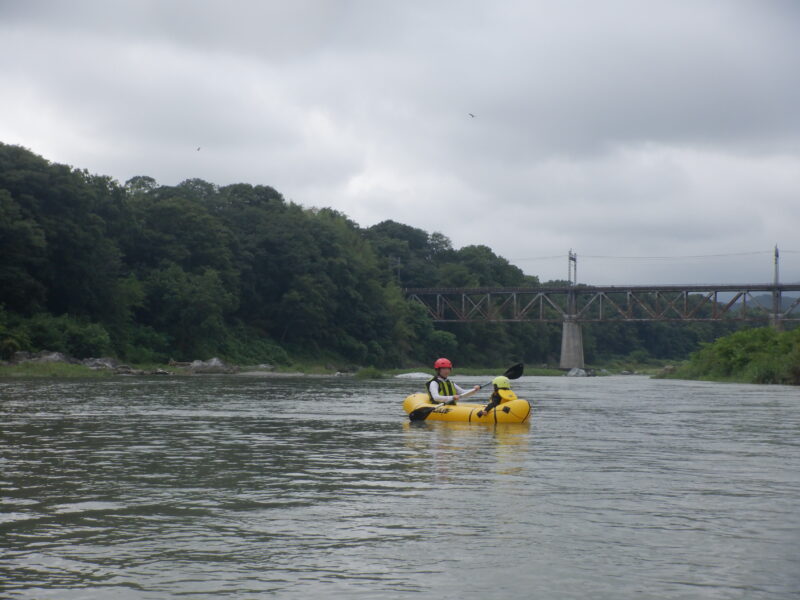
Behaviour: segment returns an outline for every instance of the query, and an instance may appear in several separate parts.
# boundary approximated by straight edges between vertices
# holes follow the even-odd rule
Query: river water
[[[564,378],[522,377],[513,388],[534,404],[530,425],[499,426],[435,423],[409,424],[400,406],[404,396],[422,388],[422,381],[200,376],[175,378],[0,381],[0,597],[14,599],[321,598],[587,598],[598,599],[657,598],[800,598],[800,390],[794,388],[652,380],[642,377]],[[484,383],[483,378],[455,377],[461,383]]]

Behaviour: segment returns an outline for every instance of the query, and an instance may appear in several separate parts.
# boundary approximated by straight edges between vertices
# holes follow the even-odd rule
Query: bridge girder
[[[482,321],[505,322],[587,322],[610,321],[642,322],[653,321],[685,322],[730,320],[800,322],[800,296],[785,309],[777,315],[773,307],[780,306],[783,292],[800,292],[800,284],[728,284],[723,285],[649,286],[585,286],[554,288],[410,288],[405,290],[406,296],[424,306],[432,320],[439,322],[459,322]],[[755,294],[770,294],[771,306],[765,306]],[[732,296],[726,300],[719,300],[722,294]]]

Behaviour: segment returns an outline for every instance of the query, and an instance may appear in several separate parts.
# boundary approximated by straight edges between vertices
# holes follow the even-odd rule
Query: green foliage
[[[6,311],[0,304],[0,359],[10,359],[15,352],[31,347],[30,339],[27,336],[27,331],[12,324],[14,317]]]
[[[136,364],[158,364],[167,362],[172,356],[172,348],[171,339],[168,334],[159,331],[149,326],[137,323],[130,326],[126,331],[124,344],[122,345],[118,355]]]
[[[646,364],[651,361],[651,357],[648,351],[643,349],[639,349],[630,353],[628,356],[629,361],[635,364]]]
[[[11,196],[7,190],[0,189],[0,256],[4,257],[0,265],[0,301],[10,309],[21,313],[32,307],[42,307],[45,297],[45,286],[37,276],[37,272],[41,267],[45,259],[46,242],[43,230],[33,219],[24,214],[20,206]]]
[[[383,376],[383,372],[375,367],[367,367],[360,369],[356,372],[355,377],[362,380],[369,379],[381,379]]]
[[[780,333],[768,327],[741,331],[719,339],[712,343],[704,344],[700,350],[692,354],[687,365],[678,370],[675,376],[685,378],[739,381],[753,383],[800,384],[800,329]]]
[[[102,325],[66,315],[54,316],[47,313],[40,313],[20,322],[16,329],[16,335],[26,340],[26,350],[37,351],[46,350],[57,351],[79,358],[108,356],[112,348],[110,336]]]
[[[253,330],[240,325],[226,332],[225,338],[220,347],[219,355],[234,363],[243,364],[254,364],[287,365],[291,362],[290,357],[282,347],[270,339],[259,335]]]
[[[162,186],[149,176],[136,176],[122,185],[110,178],[50,162],[20,147],[0,144],[0,307],[0,356],[8,357],[18,350],[57,350],[81,357],[111,354],[138,363],[220,357],[236,363],[287,365],[295,358],[374,366],[380,368],[429,363],[437,356],[448,356],[460,366],[523,362],[530,364],[557,363],[562,331],[558,324],[524,323],[457,323],[435,326],[423,306],[405,300],[404,287],[539,286],[539,282],[481,244],[455,249],[447,236],[387,220],[365,229],[332,209],[307,209],[287,201],[273,187],[237,184],[220,187],[200,179],[189,179],[176,186]],[[621,324],[605,323],[583,326],[586,359],[595,363],[616,355],[651,360],[685,357],[699,346],[733,330],[726,324],[667,325],[662,323]],[[796,367],[765,359],[729,368],[750,369],[757,380],[777,380]]]
[[[14,377],[37,378],[96,378],[109,377],[113,375],[112,371],[104,369],[94,370],[82,365],[63,363],[44,363],[27,362],[16,365],[10,366],[4,366],[0,365],[0,378]]]
[[[226,289],[218,272],[208,268],[197,274],[188,273],[175,263],[165,262],[158,268],[151,270],[145,285],[147,300],[141,315],[143,322],[168,335],[181,360],[193,357],[213,355],[218,346],[216,340],[225,334],[225,316],[235,308],[236,297]]]
[[[436,330],[431,332],[426,341],[427,356],[434,357],[454,357],[454,360],[458,361],[459,352],[458,349],[458,339],[453,333],[446,331]]]

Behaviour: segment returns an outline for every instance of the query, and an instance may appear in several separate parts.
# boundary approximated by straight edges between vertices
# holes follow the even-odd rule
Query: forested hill
[[[456,249],[442,232],[431,233],[389,220],[365,229],[332,209],[307,209],[285,200],[278,191],[263,185],[236,184],[221,187],[196,178],[166,187],[143,175],[121,184],[111,178],[51,162],[19,146],[0,145],[0,350],[4,358],[17,350],[60,350],[80,357],[110,355],[136,362],[206,358],[215,355],[239,362],[281,362],[293,357],[326,358],[364,365],[389,366],[430,363],[431,357],[447,354],[460,364],[502,365],[512,359],[543,363],[557,355],[561,331],[556,325],[469,324],[436,330],[421,308],[403,299],[402,286],[521,286],[539,283],[484,245]],[[625,329],[618,325],[586,334],[587,359],[601,346],[605,352],[684,355],[695,348],[699,339],[714,339],[710,329],[667,330],[653,326]]]

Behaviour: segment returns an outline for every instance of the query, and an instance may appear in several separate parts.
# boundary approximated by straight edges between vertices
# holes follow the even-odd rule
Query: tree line
[[[160,185],[149,176],[137,176],[122,184],[109,177],[50,162],[22,147],[0,144],[0,355],[7,357],[17,350],[60,350],[78,357],[112,355],[134,362],[159,362],[220,356],[239,363],[282,363],[306,359],[385,367],[427,364],[436,356],[449,356],[459,365],[501,365],[517,359],[532,364],[557,362],[561,333],[559,324],[527,323],[460,323],[433,325],[422,307],[405,299],[403,287],[535,287],[543,284],[482,244],[455,248],[446,236],[389,220],[364,229],[335,209],[305,208],[287,200],[270,186],[243,184],[220,186],[195,178],[173,186]],[[602,362],[616,356],[681,358],[734,327],[729,324],[608,323],[584,326],[584,347],[588,362]]]

